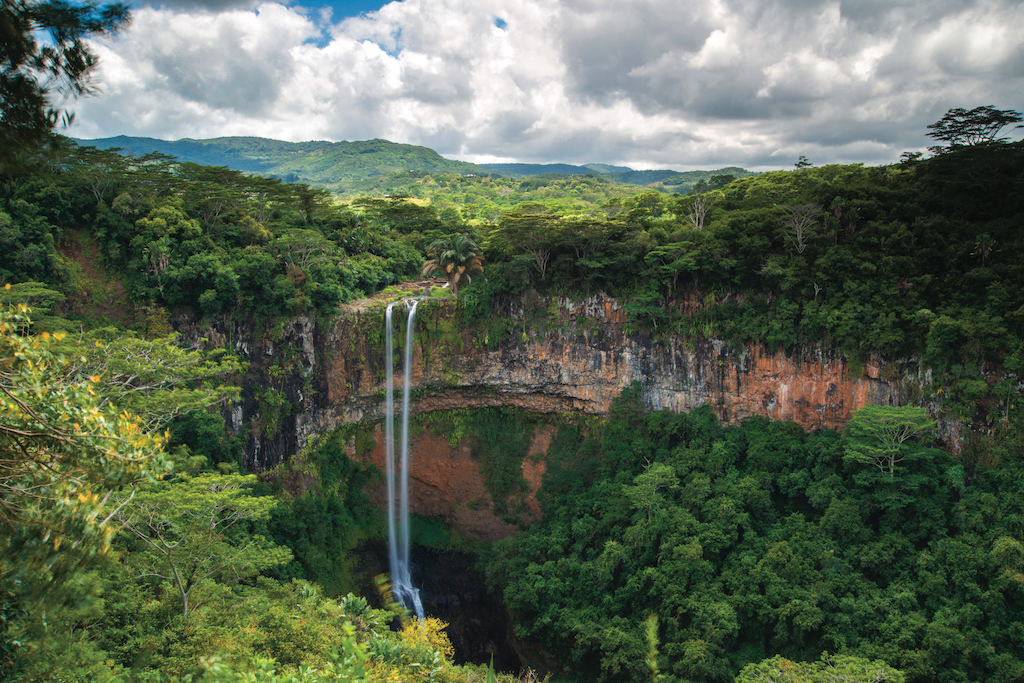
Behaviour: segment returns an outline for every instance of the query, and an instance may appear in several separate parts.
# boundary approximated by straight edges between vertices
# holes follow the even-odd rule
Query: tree
[[[128,7],[120,2],[101,6],[91,2],[74,4],[59,0],[0,0],[0,169],[8,165],[18,153],[43,141],[61,120],[68,124],[73,116],[64,109],[69,100],[89,92],[90,75],[98,59],[83,41],[87,36],[113,33],[124,27],[129,19]]]
[[[693,200],[688,209],[686,219],[692,228],[699,231],[705,227],[708,214],[713,206],[723,195],[719,192],[701,194],[694,196]]]
[[[699,265],[699,250],[700,244],[688,241],[671,243],[654,248],[645,256],[645,260],[658,275],[671,278],[669,289],[669,298],[675,295],[679,277],[684,274],[696,275]]]
[[[809,203],[801,205],[782,207],[786,215],[782,221],[784,234],[793,244],[796,248],[798,253],[803,253],[807,246],[810,229],[817,224],[823,209],[822,205],[815,203]]]
[[[871,660],[861,657],[824,654],[818,662],[793,662],[778,656],[744,667],[736,678],[734,683],[902,683],[907,679],[903,673],[880,660]]]
[[[933,429],[936,423],[928,418],[924,408],[873,405],[869,404],[854,413],[847,425],[850,438],[845,449],[844,458],[877,466],[882,473],[894,478],[896,465],[917,455],[919,450],[913,442],[914,438]]]
[[[313,264],[327,262],[336,256],[337,248],[335,244],[324,237],[320,231],[307,229],[292,229],[285,232],[270,243],[271,250],[279,259],[283,261],[289,270],[298,268],[304,271]]]
[[[561,231],[561,217],[541,204],[526,204],[505,214],[500,221],[498,226],[491,234],[491,246],[511,253],[523,251],[533,257],[534,263],[542,280],[545,276],[548,263],[555,240]]]
[[[453,295],[458,297],[458,288],[460,280],[464,277],[467,283],[471,281],[471,274],[483,271],[483,258],[480,247],[466,235],[458,235],[435,241],[430,246],[428,254],[429,258],[424,264],[421,271],[423,277],[435,272],[440,272],[445,275]]]
[[[658,491],[664,489],[671,491],[679,488],[679,479],[674,470],[671,466],[663,463],[648,463],[644,472],[635,477],[633,485],[623,485],[623,493],[635,508],[647,510],[647,521],[651,520],[652,509],[659,499],[657,495]]]
[[[243,374],[245,367],[235,356],[221,351],[203,352],[179,347],[177,332],[163,338],[149,340],[127,335],[109,338],[109,328],[76,337],[69,337],[54,345],[69,358],[61,370],[69,378],[85,376],[92,377],[100,394],[100,407],[112,404],[131,411],[151,431],[162,429],[177,416],[222,405],[237,397],[240,389],[223,383],[228,377]]]
[[[961,108],[950,109],[943,118],[927,127],[930,131],[927,135],[939,141],[948,143],[948,146],[936,146],[928,148],[934,155],[950,151],[958,147],[1003,142],[1008,139],[997,137],[1000,131],[1007,126],[1024,120],[1022,113],[1012,110],[999,110],[989,105],[977,107],[969,111]]]
[[[649,227],[652,220],[663,215],[665,211],[665,195],[655,190],[648,190],[625,200],[624,204],[627,209],[624,222],[632,226]]]
[[[31,611],[54,614],[71,602],[76,602],[90,582],[81,580],[81,569],[105,554],[109,547],[109,527],[101,513],[112,488],[148,478],[167,470],[162,451],[165,437],[149,434],[140,419],[111,405],[103,405],[96,377],[83,378],[66,374],[67,357],[53,349],[60,335],[26,336],[32,322],[23,303],[16,309],[0,310],[0,619],[0,667],[23,644],[11,637],[11,626],[28,618]]]
[[[57,339],[46,333],[35,338],[20,335],[30,324],[27,307],[21,305],[17,311],[0,311],[0,524],[10,530],[22,525],[42,529],[54,548],[76,542],[61,525],[73,518],[93,529],[97,522],[96,514],[110,488],[142,479],[164,468],[160,455],[164,438],[146,433],[144,423],[137,417],[105,403],[98,391],[99,376],[85,378],[65,373],[69,362],[63,355],[52,352]]]
[[[180,596],[183,616],[187,617],[191,608],[190,599],[196,587],[209,579],[235,580],[256,574],[261,569],[286,563],[292,559],[291,552],[259,536],[244,536],[234,541],[227,533],[242,522],[267,520],[277,500],[270,496],[251,496],[248,488],[257,481],[255,475],[228,475],[204,474],[168,485],[164,484],[145,489],[133,489],[115,497],[110,515],[113,520],[142,543],[143,549],[130,554],[129,559],[141,577],[154,577],[172,582]]]

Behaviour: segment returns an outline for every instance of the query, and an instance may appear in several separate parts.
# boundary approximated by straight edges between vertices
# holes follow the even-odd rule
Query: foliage
[[[870,661],[862,658],[845,656],[830,656],[826,652],[819,661],[811,663],[794,663],[779,656],[754,664],[747,665],[735,679],[735,683],[902,683],[906,680],[901,673],[881,661]]]
[[[941,153],[960,146],[967,146],[998,142],[1005,142],[1008,138],[998,138],[999,132],[1007,126],[1024,120],[1020,113],[1012,110],[999,110],[989,105],[977,107],[968,111],[962,108],[951,108],[939,121],[928,126],[930,131],[927,135],[939,141],[948,143],[948,147],[936,147],[930,148],[933,153]]]
[[[104,503],[110,487],[150,477],[164,467],[159,455],[164,438],[147,433],[141,419],[106,403],[97,390],[100,377],[69,377],[65,370],[70,361],[53,347],[60,345],[60,336],[25,337],[20,334],[31,323],[24,305],[17,311],[0,311],[0,448],[0,527],[12,528],[16,525],[37,529],[55,550],[65,545],[70,549],[100,530],[99,509]],[[66,528],[75,519],[75,529]],[[21,570],[29,569],[29,562]]]
[[[71,4],[54,0],[4,0],[0,6],[0,135],[0,175],[7,175],[18,154],[30,151],[48,136],[60,120],[70,124],[72,116],[63,110],[67,101],[89,91],[89,77],[98,60],[84,40],[90,36],[113,33],[124,27],[128,20],[128,7],[120,2],[99,6],[94,3]]]
[[[753,419],[738,427],[720,427],[707,407],[685,414],[646,412],[634,387],[617,400],[599,436],[564,427],[555,438],[542,492],[543,520],[500,544],[487,569],[491,583],[502,589],[519,638],[560,663],[556,675],[569,681],[646,680],[651,677],[649,615],[656,615],[659,681],[731,681],[743,667],[779,655],[761,668],[788,668],[794,676],[853,675],[869,664],[893,680],[921,681],[1010,680],[1024,672],[1024,659],[1008,654],[1024,596],[1014,581],[1024,563],[1016,540],[1024,478],[1020,459],[1004,460],[998,469],[978,468],[970,481],[947,453],[936,451],[900,462],[893,485],[879,485],[890,477],[843,456],[854,438],[828,432],[805,434],[797,425]],[[817,664],[785,664],[812,661],[824,651],[838,653]],[[917,427],[928,427],[912,415],[902,415]]]
[[[367,470],[356,465],[345,454],[343,445],[352,432],[352,428],[342,428],[340,432],[309,446],[301,453],[280,464],[272,474],[273,488],[281,500],[281,505],[272,511],[267,527],[275,542],[292,550],[294,560],[268,572],[272,576],[283,580],[296,578],[316,582],[329,597],[342,595],[355,589],[355,582],[350,573],[352,560],[351,553],[361,541],[381,533],[381,513],[370,505],[364,487],[371,475]],[[303,490],[295,490],[293,482],[314,481],[315,485],[306,484]]]
[[[440,271],[446,278],[453,296],[457,297],[460,280],[464,278],[467,283],[471,282],[471,274],[483,271],[483,260],[480,247],[466,235],[458,235],[436,241],[431,244],[427,254],[429,258],[422,267],[421,275],[426,276]]]
[[[255,475],[233,475],[186,476],[176,483],[159,485],[114,496],[110,516],[120,527],[138,539],[140,546],[130,557],[131,564],[136,567],[140,578],[151,577],[171,583],[180,596],[182,615],[188,617],[192,593],[205,581],[216,577],[222,582],[241,579],[254,575],[261,570],[288,562],[291,558],[291,552],[255,535],[232,538],[229,534],[243,523],[266,520],[277,501],[271,497],[253,497],[246,489],[255,482]]]
[[[62,370],[70,377],[97,377],[103,405],[116,404],[139,416],[151,432],[165,427],[178,416],[224,405],[237,398],[239,390],[225,382],[230,378],[243,372],[245,367],[234,355],[221,350],[206,352],[181,348],[177,333],[159,339],[142,339],[130,334],[120,334],[110,329],[100,329],[78,335],[67,335],[55,346],[69,359]]]
[[[915,448],[914,437],[932,430],[936,425],[935,421],[928,419],[925,409],[908,406],[903,407],[874,405],[868,404],[853,413],[846,427],[851,438],[846,448],[845,457],[855,461],[872,465],[891,478],[895,476],[896,465],[919,454],[920,448]]]
[[[209,168],[152,155],[132,159],[86,147],[55,151],[49,175],[18,176],[0,197],[0,280],[38,282],[66,295],[75,290],[74,270],[63,257],[72,226],[96,247],[111,271],[122,274],[118,282],[139,309],[190,306],[204,317],[242,309],[263,320],[315,311],[327,313],[342,301],[417,274],[423,260],[424,239],[418,230],[432,230],[437,221],[431,210],[403,227],[412,234],[398,232],[395,227],[337,204],[324,191],[218,168]],[[69,297],[61,312],[71,320],[79,315],[75,297]]]
[[[102,680],[103,665],[83,639],[81,624],[93,622],[103,611],[95,595],[98,578],[91,570],[107,558],[111,531],[102,512],[113,487],[149,480],[167,469],[161,450],[166,437],[147,433],[143,420],[104,401],[99,377],[78,377],[67,374],[68,359],[61,352],[61,335],[24,336],[32,324],[23,303],[18,310],[0,311],[0,544],[0,593],[3,597],[3,625],[0,629],[0,665],[8,673],[22,669],[22,659],[34,653],[37,661],[47,661],[52,665],[73,663],[83,680]]]

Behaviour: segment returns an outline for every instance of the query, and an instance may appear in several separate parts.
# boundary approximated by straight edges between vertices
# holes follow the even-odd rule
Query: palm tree
[[[437,240],[430,245],[428,252],[429,259],[424,263],[421,274],[425,276],[438,272],[444,273],[453,295],[458,296],[458,288],[460,280],[464,277],[466,282],[470,282],[472,273],[483,272],[483,258],[480,247],[466,235],[457,235]]]

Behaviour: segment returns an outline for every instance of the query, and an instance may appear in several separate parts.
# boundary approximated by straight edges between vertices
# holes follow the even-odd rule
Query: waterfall
[[[388,492],[387,504],[390,570],[395,597],[408,609],[414,612],[421,619],[425,617],[418,590],[412,586],[410,570],[410,544],[408,491],[409,465],[409,424],[411,381],[413,358],[413,337],[417,300],[413,300],[408,307],[404,361],[400,463],[396,478],[394,416],[393,325],[393,309],[395,302],[388,304],[385,313],[385,360],[386,376],[385,417],[386,481]],[[398,513],[396,517],[396,497],[398,501]],[[396,491],[396,479],[400,482]]]

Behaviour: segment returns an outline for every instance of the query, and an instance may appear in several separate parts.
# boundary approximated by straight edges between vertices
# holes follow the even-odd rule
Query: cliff
[[[734,350],[721,340],[670,337],[656,340],[646,333],[630,333],[625,313],[617,301],[603,296],[579,301],[557,300],[540,304],[548,315],[541,325],[527,323],[520,338],[503,340],[492,348],[478,342],[478,331],[461,329],[461,318],[454,302],[445,299],[421,303],[412,384],[414,413],[469,407],[512,406],[536,413],[576,412],[603,416],[623,387],[639,381],[644,403],[653,410],[686,411],[708,403],[723,423],[736,423],[754,415],[797,422],[807,430],[842,427],[852,412],[867,403],[896,405],[905,401],[904,386],[917,386],[916,364],[887,364],[878,360],[855,368],[833,350],[819,346],[772,352],[760,345]],[[317,431],[347,422],[379,420],[383,414],[383,348],[373,343],[373,328],[384,326],[381,306],[364,304],[346,307],[330,332],[324,335],[324,385],[327,393],[325,409],[316,416]],[[516,321],[525,321],[528,315],[517,305],[502,312]],[[396,356],[395,365],[399,372],[402,360]]]
[[[601,295],[578,301],[564,299],[506,303],[500,314],[514,322],[516,333],[498,341],[465,326],[460,306],[452,299],[421,299],[415,328],[412,413],[416,414],[477,407],[513,407],[554,417],[568,412],[604,416],[624,386],[639,382],[643,402],[653,410],[688,411],[707,403],[723,423],[736,423],[755,415],[798,422],[804,429],[840,428],[863,404],[902,404],[918,398],[923,381],[916,363],[869,362],[855,367],[830,347],[806,346],[774,352],[760,345],[734,349],[721,340],[672,336],[656,339],[632,330],[618,301]],[[343,307],[329,325],[310,317],[261,332],[240,323],[201,330],[178,321],[188,337],[205,336],[211,344],[228,343],[251,363],[242,402],[231,415],[232,428],[248,433],[247,455],[251,470],[265,471],[304,447],[310,439],[347,423],[377,423],[384,417],[384,300],[363,300]],[[515,529],[493,514],[483,477],[466,444],[453,447],[444,440],[424,433],[412,443],[412,511],[439,517],[473,538],[492,539],[511,534]],[[541,514],[533,494],[539,489],[549,431],[539,430],[532,449],[538,456],[523,463],[530,490],[524,502],[534,516]],[[357,456],[384,469],[383,438],[377,425],[371,447]],[[404,306],[395,306],[395,330],[405,329]],[[396,348],[393,367],[400,377],[403,350]],[[383,501],[383,489],[369,492],[379,502]],[[396,346],[401,346],[403,335],[396,333]]]

